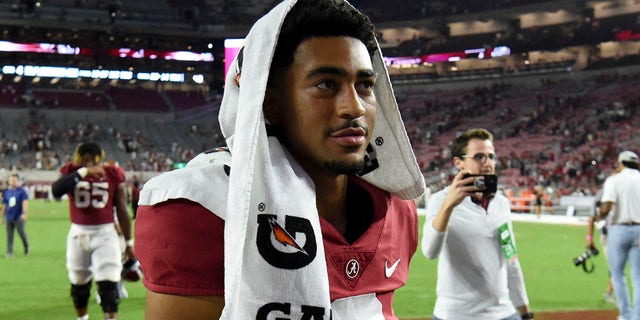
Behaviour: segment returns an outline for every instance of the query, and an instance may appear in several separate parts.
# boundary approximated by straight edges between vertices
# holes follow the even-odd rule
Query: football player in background
[[[142,273],[139,267],[139,263],[135,257],[127,259],[125,257],[126,247],[127,247],[125,238],[117,218],[117,211],[114,206],[114,225],[118,234],[119,242],[121,250],[123,262],[123,268],[121,274],[121,280],[118,284],[118,288],[119,298],[123,299],[128,297],[129,295],[124,283],[126,281],[134,282],[139,281],[142,277]],[[96,296],[95,296],[97,304],[101,304],[101,298],[98,292],[96,290]],[[109,163],[109,161],[105,161],[105,163]],[[115,161],[113,164],[117,165]]]
[[[88,320],[88,302],[91,290],[92,278],[95,278],[105,319],[116,319],[119,305],[118,283],[121,279],[122,261],[120,242],[114,223],[113,211],[115,206],[117,219],[126,242],[125,261],[133,257],[130,217],[127,208],[127,200],[124,169],[114,164],[102,163],[104,152],[95,142],[85,142],[77,146],[72,163],[68,163],[60,169],[62,176],[51,186],[54,197],[58,198],[68,193],[71,224],[67,239],[67,266],[71,287],[71,295],[79,320]]]

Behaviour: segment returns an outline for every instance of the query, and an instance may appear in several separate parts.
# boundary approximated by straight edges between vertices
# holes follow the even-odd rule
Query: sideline
[[[586,226],[588,222],[588,216],[571,216],[556,214],[541,214],[539,218],[534,214],[530,213],[512,213],[512,221],[527,222],[539,223],[556,224],[576,225],[581,226]],[[424,216],[426,213],[426,209],[422,208],[417,209],[419,216]]]
[[[586,226],[588,223],[588,216],[574,216],[546,214],[541,214],[539,218],[534,214],[526,213],[512,213],[512,221],[529,222],[543,223],[554,224],[562,224],[573,225]]]
[[[540,311],[538,312],[534,310],[536,320],[616,320],[619,313],[617,310],[612,309],[610,310],[581,310],[559,311]],[[432,318],[401,318],[401,320],[429,320]]]

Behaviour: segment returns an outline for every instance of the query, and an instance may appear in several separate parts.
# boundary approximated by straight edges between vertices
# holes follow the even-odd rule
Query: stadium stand
[[[159,93],[151,90],[147,90],[139,88],[135,88],[131,89],[129,88],[111,87],[110,93],[118,110],[125,111],[159,112],[165,112],[170,110],[168,105],[164,101]]]

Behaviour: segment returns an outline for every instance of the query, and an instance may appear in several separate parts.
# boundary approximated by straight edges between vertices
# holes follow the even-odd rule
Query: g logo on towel
[[[272,266],[283,269],[298,269],[306,266],[312,262],[316,256],[317,250],[315,234],[313,229],[309,220],[298,217],[290,216],[285,216],[285,226],[284,228],[279,224],[275,215],[265,214],[260,214],[258,217],[258,229],[256,242],[260,255]]]
[[[271,315],[272,316],[276,316],[276,319],[283,320],[293,320],[293,318],[287,317],[288,318],[277,317],[280,315],[291,315],[292,305],[291,303],[283,303],[273,302],[265,305],[261,307],[258,311],[256,316],[256,320],[261,320],[272,319]],[[302,305],[300,307],[301,313],[301,319],[315,320],[316,319],[324,319],[325,309],[321,307]]]

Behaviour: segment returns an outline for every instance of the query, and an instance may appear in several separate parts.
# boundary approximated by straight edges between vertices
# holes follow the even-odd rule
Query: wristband
[[[524,320],[533,320],[534,318],[534,314],[531,312],[524,314],[521,315],[521,319]]]
[[[83,167],[79,169],[78,168],[77,173],[81,176],[79,177],[84,178],[86,177],[88,173],[88,169],[85,167]]]
[[[133,240],[134,239],[128,239],[130,240],[126,240],[125,243],[127,247],[132,247],[134,243]]]
[[[587,235],[586,238],[587,241],[592,241],[593,239],[592,235]]]

